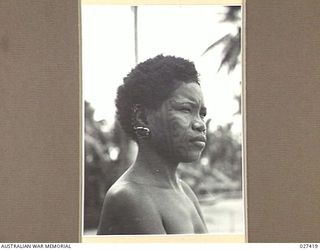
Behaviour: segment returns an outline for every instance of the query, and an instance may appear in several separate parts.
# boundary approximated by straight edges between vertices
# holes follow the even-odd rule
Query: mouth
[[[205,146],[206,142],[206,137],[203,135],[199,135],[201,136],[197,136],[191,139],[190,142],[195,145],[199,147],[203,147],[202,148]]]
[[[200,148],[204,148],[205,146],[205,142],[201,141],[193,141],[192,144],[193,145]]]

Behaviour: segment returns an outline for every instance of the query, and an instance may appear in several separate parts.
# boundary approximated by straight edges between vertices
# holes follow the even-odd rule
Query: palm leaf
[[[220,44],[221,44],[225,45],[222,51],[222,57],[220,65],[218,69],[219,72],[223,66],[227,66],[228,68],[228,73],[235,69],[239,62],[239,58],[241,51],[241,27],[238,27],[238,31],[237,34],[233,35],[234,34],[228,34],[224,36],[209,46],[202,54],[202,56],[215,47]],[[226,11],[224,15],[224,19],[221,20],[221,22],[236,22],[240,20],[239,13],[242,7],[238,6],[229,6]]]
[[[228,6],[223,20],[221,21],[224,22],[236,22],[240,20],[240,18],[238,14],[241,9],[241,6]]]
[[[235,36],[230,36],[229,40],[226,43],[222,53],[223,53],[223,57],[221,61],[220,68],[219,66],[218,72],[224,65],[228,66],[228,72],[232,71],[237,65],[239,62],[239,58],[238,60],[241,50],[241,45],[240,47],[241,39],[240,34],[241,32],[239,27],[238,32]]]
[[[227,40],[229,40],[231,35],[229,34],[226,35],[217,41],[215,42],[206,49],[202,54],[202,56],[208,52],[208,51],[212,49],[219,44],[225,42]]]

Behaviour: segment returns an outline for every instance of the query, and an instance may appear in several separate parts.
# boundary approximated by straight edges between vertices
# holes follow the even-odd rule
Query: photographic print
[[[242,142],[241,82],[242,78],[241,46],[242,10],[240,5],[225,6],[221,5],[100,5],[82,4],[82,46],[84,121],[83,200],[83,236],[130,235],[191,235],[195,234],[244,235],[244,208],[242,156],[243,151]]]
[[[245,27],[246,55],[241,63],[242,50],[235,68],[229,72],[226,62],[219,68],[225,55],[234,58],[227,41],[237,37],[238,20],[226,22],[225,17],[229,7],[237,5],[172,5],[146,6],[134,4],[106,4],[107,0],[84,0],[85,6],[80,14],[80,1],[43,0],[39,1],[2,1],[0,10],[1,94],[1,203],[0,242],[110,242],[182,242],[186,243],[231,242],[231,237],[241,231],[241,201],[246,200],[246,242],[300,242],[300,248],[318,246],[309,242],[319,242],[319,135],[319,57],[317,53],[319,46],[319,2],[314,0],[302,1],[245,1],[246,23],[241,28],[242,34]],[[198,112],[194,113],[195,122],[178,123],[174,131],[167,126],[150,126],[150,116],[155,110],[149,110],[145,117],[141,116],[141,105],[132,105],[132,131],[137,136],[147,136],[144,141],[158,134],[162,130],[183,134],[186,140],[191,133],[205,133],[206,140],[184,144],[189,160],[181,158],[176,170],[175,192],[195,207],[177,204],[178,198],[169,203],[167,199],[156,196],[160,205],[166,205],[162,212],[177,213],[172,207],[191,212],[178,224],[185,229],[171,232],[166,217],[163,224],[155,223],[157,230],[164,228],[167,234],[152,234],[131,235],[118,232],[98,234],[100,224],[103,214],[110,214],[116,227],[129,225],[120,221],[138,218],[138,214],[128,218],[128,213],[105,213],[104,202],[111,204],[106,198],[125,173],[137,162],[138,145],[117,122],[116,104],[118,88],[125,83],[124,79],[150,60],[160,59],[161,55],[171,62],[178,60],[195,67],[198,79],[171,82],[175,90],[167,89],[169,96],[160,102],[162,107],[184,87],[193,89],[182,93],[193,97],[198,96]],[[223,158],[224,152],[232,152],[229,147],[221,147],[219,140],[241,144],[242,155],[248,155],[241,170],[245,169],[247,195],[243,196],[243,186],[230,184],[240,182],[240,174],[230,175],[231,166],[237,166],[238,158]],[[207,15],[205,10],[195,15],[191,11],[184,17],[176,11],[173,15],[171,10],[199,10],[200,6],[210,10],[211,20],[203,22]],[[245,75],[241,84],[246,93],[239,91],[237,75],[245,65]],[[247,121],[242,126],[247,134],[238,133],[236,120],[240,116]],[[144,7],[156,8],[149,19],[143,18]],[[139,95],[157,101],[152,92],[143,90]],[[247,107],[238,114],[236,106],[239,92],[241,103]],[[220,129],[231,123],[228,137]],[[229,106],[219,99],[230,100],[234,108],[228,112]],[[176,150],[183,147],[174,143],[172,155],[178,157]],[[219,113],[230,114],[228,119],[221,119]],[[139,193],[130,202],[146,197]],[[164,170],[159,168],[144,168],[144,173],[149,170]],[[209,78],[203,66],[204,62],[208,66]],[[198,233],[200,228],[205,228],[209,233]],[[185,125],[192,123],[192,130],[186,130]],[[146,77],[160,71],[147,71]],[[116,8],[128,9],[123,15]],[[180,110],[172,115],[185,116]],[[168,72],[176,72],[171,63]],[[229,85],[229,97],[223,93]],[[172,221],[179,219],[179,214],[172,216]],[[137,230],[138,223],[130,223]],[[128,206],[127,211],[133,212],[132,206]],[[138,93],[135,89],[126,94]],[[143,25],[149,25],[148,33]],[[111,227],[100,226],[105,230]],[[84,84],[82,84],[82,65]]]

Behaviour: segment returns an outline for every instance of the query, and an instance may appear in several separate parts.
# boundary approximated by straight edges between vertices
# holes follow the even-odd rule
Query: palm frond
[[[209,46],[202,54],[202,56],[210,50],[219,44],[224,42],[230,39],[231,34],[228,34],[226,35],[220,39]]]
[[[239,62],[239,57],[241,50],[241,45],[240,47],[241,41],[241,31],[239,27],[238,32],[235,36],[231,36],[230,34],[230,38],[225,44],[225,46],[222,53],[223,53],[223,57],[221,61],[220,67],[219,67],[218,71],[222,70],[221,69],[224,65],[228,66],[228,72],[232,71],[237,65]]]
[[[238,30],[235,35],[230,33],[224,36],[209,46],[202,54],[202,56],[215,47],[220,44],[224,45],[222,52],[222,57],[220,65],[217,71],[220,71],[223,66],[228,66],[228,73],[235,69],[239,62],[239,58],[241,51],[241,28],[238,24]],[[241,6],[228,6],[224,14],[224,18],[220,22],[237,22],[242,18],[239,14],[241,10]]]
[[[227,10],[224,16],[224,19],[222,19],[222,22],[236,22],[240,20],[239,13],[241,9],[241,6],[230,6],[226,7],[227,9]]]

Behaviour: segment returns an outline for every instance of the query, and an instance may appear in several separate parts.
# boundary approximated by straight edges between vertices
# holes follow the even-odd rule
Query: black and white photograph
[[[1,160],[0,175],[0,248],[104,248],[175,249],[199,248],[203,249],[254,249],[265,248],[266,243],[274,249],[293,248],[319,248],[319,215],[320,81],[319,66],[320,24],[320,0],[299,1],[209,0],[200,1],[130,0],[9,0],[0,2],[0,101]]]
[[[82,42],[83,118],[84,122],[83,135],[84,154],[83,159],[83,173],[82,236],[130,235],[175,235],[212,234],[221,235],[245,235],[243,168],[242,67],[241,39],[242,29],[242,9],[240,5],[138,5],[82,4]]]

